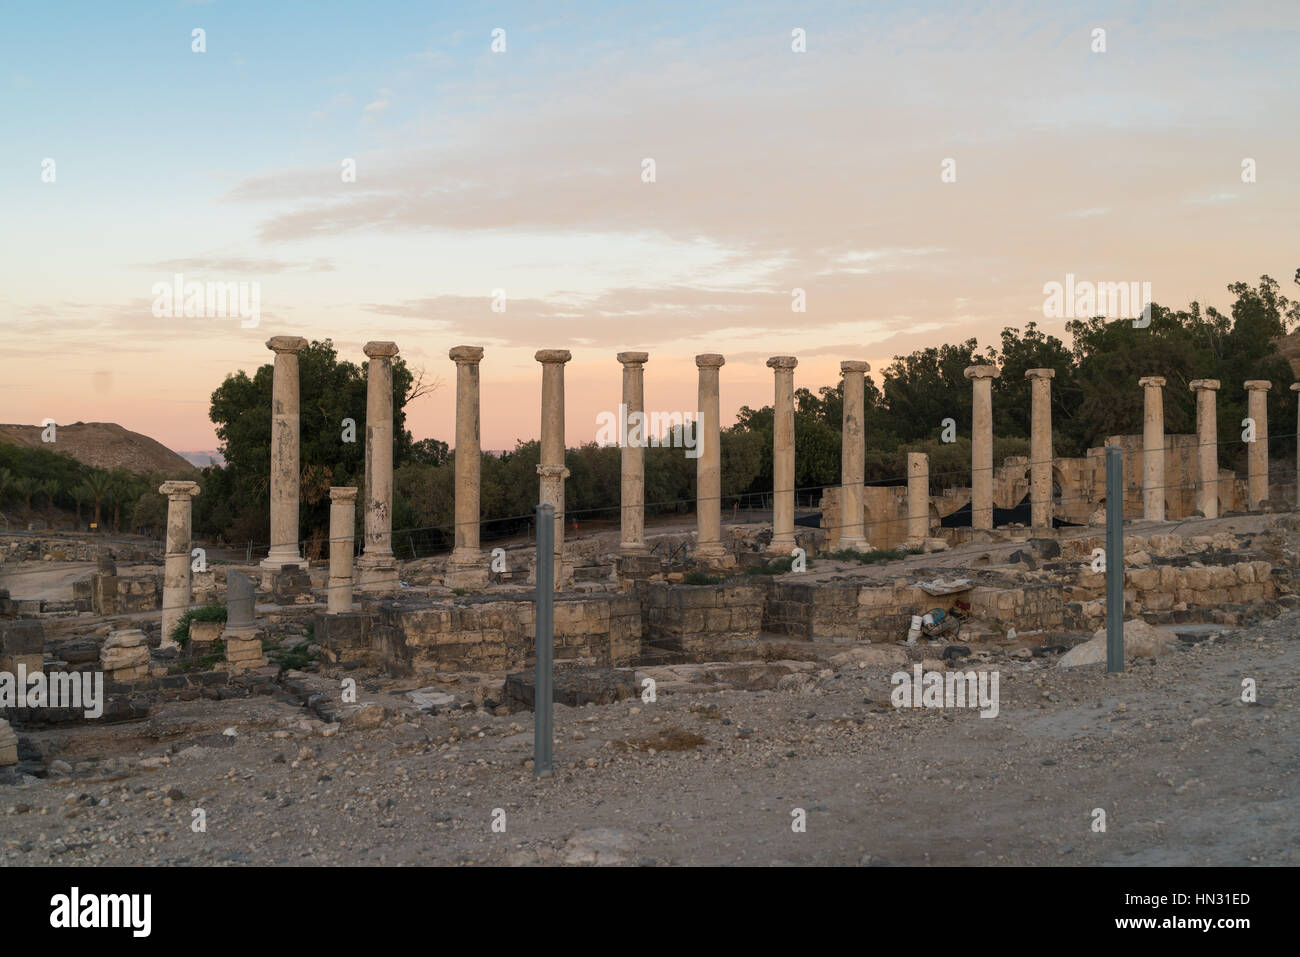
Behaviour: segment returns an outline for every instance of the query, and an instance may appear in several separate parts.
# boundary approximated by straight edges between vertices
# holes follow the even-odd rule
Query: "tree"
[[[60,483],[54,479],[48,479],[40,483],[40,492],[45,496],[47,504],[47,509],[53,509],[55,496],[60,493]]]
[[[339,359],[331,339],[313,341],[298,353],[299,372],[301,495],[299,536],[303,540],[328,536],[329,485],[364,485],[364,466],[367,366]],[[214,486],[196,500],[195,528],[209,535],[265,542],[269,534],[269,484],[274,363],[266,363],[249,376],[244,370],[228,375],[212,395],[209,416],[214,425],[226,465],[204,469],[205,482]],[[426,383],[422,370],[411,371],[400,356],[393,361],[393,392],[394,468],[413,458],[413,441],[405,425],[405,405],[439,386],[439,382]]]
[[[29,476],[22,476],[11,481],[11,487],[23,501],[25,509],[29,512],[31,511],[31,498],[40,491],[40,483],[35,479]]]
[[[97,530],[102,531],[101,518],[101,506],[110,493],[112,481],[107,471],[96,469],[87,476],[84,484],[94,505],[94,513],[93,522]]]

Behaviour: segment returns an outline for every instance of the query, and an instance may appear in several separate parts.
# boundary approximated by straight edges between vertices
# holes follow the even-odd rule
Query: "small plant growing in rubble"
[[[712,576],[697,571],[688,573],[683,580],[684,584],[691,585],[716,585],[722,582],[724,578]]]
[[[318,651],[313,646],[309,637],[296,643],[290,648],[285,648],[279,644],[271,645],[264,643],[264,651],[268,659],[279,665],[285,670],[303,670],[318,661]]]
[[[454,595],[459,596],[465,596],[468,592],[468,588],[458,587],[452,589]]]
[[[187,610],[179,619],[170,637],[184,648],[189,642],[189,628],[191,621],[212,622],[216,621],[225,622],[227,618],[227,611],[225,605],[215,603]]]
[[[910,555],[921,554],[924,549],[916,548],[904,548],[902,549],[879,549],[871,551],[862,552],[851,549],[842,549],[828,554],[828,558],[839,561],[855,561],[861,564],[872,564],[900,560]]]
[[[745,574],[762,575],[779,575],[791,572],[794,560],[793,556],[775,558],[761,566],[752,566],[745,569]],[[807,560],[805,567],[810,569],[814,562]]]

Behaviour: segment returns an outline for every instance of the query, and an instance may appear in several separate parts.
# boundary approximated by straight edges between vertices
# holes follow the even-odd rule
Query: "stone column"
[[[362,590],[374,593],[387,593],[398,589],[397,563],[392,550],[393,455],[393,381],[392,360],[399,353],[396,344],[388,341],[370,341],[362,349],[368,357],[365,463],[365,497],[363,553],[358,560],[359,584]]]
[[[795,545],[794,529],[795,509],[795,456],[793,372],[797,365],[797,358],[788,356],[776,356],[768,359],[766,364],[774,370],[775,383],[773,437],[773,537],[768,550],[775,554],[789,556]]]
[[[357,487],[331,487],[329,562],[329,574],[327,594],[327,612],[333,614],[352,612],[353,602],[353,568],[355,517],[355,501],[358,491]]]
[[[274,352],[270,482],[270,544],[268,556],[259,564],[263,571],[263,586],[269,587],[271,574],[285,565],[297,565],[305,570],[308,563],[299,554],[300,435],[299,376],[298,352],[309,344],[305,338],[291,336],[274,336],[265,345]]]
[[[1248,444],[1247,456],[1248,470],[1248,506],[1252,511],[1267,503],[1269,496],[1268,469],[1269,465],[1267,409],[1267,395],[1272,386],[1270,380],[1250,380],[1245,382],[1248,398],[1247,414],[1255,423],[1255,441]]]
[[[1300,405],[1298,405],[1297,416],[1297,458],[1296,481],[1296,505],[1300,508]],[[1300,382],[1290,385],[1290,390],[1294,392],[1300,392]]]
[[[912,547],[920,547],[929,534],[929,481],[928,458],[927,453],[909,452],[907,456],[907,546]]]
[[[1196,394],[1197,433],[1198,437],[1197,456],[1197,509],[1207,518],[1217,518],[1219,514],[1218,503],[1218,485],[1217,420],[1216,393],[1220,386],[1219,380],[1200,379],[1189,382],[1189,388]]]
[[[564,480],[570,475],[565,465],[565,420],[564,365],[572,358],[569,350],[546,349],[535,352],[535,360],[542,364],[542,384],[540,460],[537,470],[539,477],[539,504],[551,504],[555,513],[554,558],[555,562],[554,583],[557,591],[567,583],[566,571],[562,562],[565,527],[565,497]]]
[[[696,426],[697,456],[697,535],[696,558],[708,561],[721,560],[727,553],[721,541],[721,467],[720,444],[720,368],[725,362],[724,356],[716,354],[700,354],[695,359],[698,370],[698,409]]]
[[[481,569],[483,558],[480,546],[480,493],[481,487],[480,400],[479,364],[485,351],[481,347],[461,345],[450,349],[449,356],[456,364],[456,424],[454,458],[455,482],[455,514],[454,547],[449,559],[449,566],[460,566],[449,570],[453,573]]]
[[[1165,471],[1163,399],[1162,389],[1166,381],[1162,376],[1142,377],[1138,382],[1144,389],[1143,490],[1143,518],[1150,521],[1165,521]]]
[[[168,496],[164,580],[162,600],[162,648],[177,647],[170,634],[189,607],[191,591],[191,554],[192,498],[200,492],[198,484],[191,481],[168,481],[159,486],[159,492]]]
[[[991,382],[1001,374],[997,366],[982,364],[969,367],[964,370],[964,376],[972,381],[972,492],[971,507],[972,529],[993,529],[993,448]]]
[[[865,374],[871,367],[864,361],[841,361],[843,380],[840,516],[841,531],[838,545],[840,549],[863,550],[869,548],[864,532],[864,476],[865,470],[864,417]]]
[[[1052,528],[1052,468],[1054,455],[1052,433],[1051,398],[1051,381],[1055,374],[1054,368],[1027,369],[1025,375],[1031,382],[1031,419],[1030,478],[1031,524],[1034,528],[1047,529]]]
[[[645,451],[648,439],[645,417],[643,372],[648,352],[622,352],[617,354],[618,361],[623,365],[622,390],[623,419],[629,423],[627,431],[632,432],[631,422],[634,416],[640,420],[636,441],[632,441],[627,434],[621,436],[621,530],[620,553],[624,555],[645,555],[647,551],[644,539],[644,493]]]

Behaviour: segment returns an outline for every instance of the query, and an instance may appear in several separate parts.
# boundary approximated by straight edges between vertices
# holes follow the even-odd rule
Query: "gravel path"
[[[362,678],[361,707],[346,707],[344,722],[327,726],[291,703],[270,698],[168,703],[147,722],[32,733],[26,739],[51,762],[51,776],[0,786],[0,865],[81,864],[917,864],[1300,864],[1300,737],[1294,698],[1300,683],[1300,611],[1132,665],[1122,675],[1106,676],[1098,666],[1061,670],[1048,660],[999,658],[1000,714],[985,720],[974,710],[891,708],[890,667],[814,670],[799,690],[661,694],[656,701],[556,709],[556,776],[539,782],[531,775],[531,714],[418,713],[388,680]],[[1244,678],[1257,682],[1257,703],[1240,702]],[[206,832],[192,830],[196,807],[206,814]],[[806,831],[791,829],[796,807],[806,814]],[[1106,811],[1106,832],[1092,830],[1097,808]]]

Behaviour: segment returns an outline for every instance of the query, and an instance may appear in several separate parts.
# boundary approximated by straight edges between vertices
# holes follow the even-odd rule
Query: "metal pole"
[[[550,776],[552,772],[553,748],[553,649],[554,627],[554,544],[555,519],[553,506],[544,504],[537,507],[537,518],[535,642],[534,745],[534,773],[536,777]]]
[[[1123,617],[1124,609],[1123,495],[1122,478],[1122,450],[1118,447],[1106,447],[1106,589],[1107,673],[1124,671]]]

